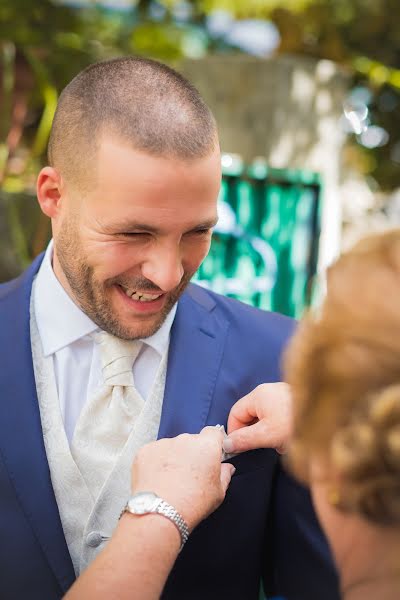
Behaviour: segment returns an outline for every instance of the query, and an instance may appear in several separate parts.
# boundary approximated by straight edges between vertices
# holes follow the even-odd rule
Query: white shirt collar
[[[53,242],[51,241],[47,249],[36,278],[34,292],[34,304],[35,316],[43,348],[44,355],[48,356],[97,330],[98,326],[78,307],[63,288],[54,273],[52,266]],[[141,341],[150,346],[162,357],[168,345],[171,327],[175,317],[177,305],[175,304],[162,325],[156,333]]]

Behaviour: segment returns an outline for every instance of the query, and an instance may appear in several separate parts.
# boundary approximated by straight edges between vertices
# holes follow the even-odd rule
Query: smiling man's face
[[[130,339],[148,337],[157,331],[205,257],[210,247],[212,229],[217,217],[217,199],[221,179],[219,150],[215,149],[209,156],[185,161],[181,159],[157,157],[137,150],[112,137],[104,137],[99,145],[96,161],[96,180],[94,186],[83,198],[79,198],[76,191],[66,193],[67,199],[61,199],[59,215],[53,221],[54,249],[54,271],[63,286],[72,298],[99,327],[121,338]]]

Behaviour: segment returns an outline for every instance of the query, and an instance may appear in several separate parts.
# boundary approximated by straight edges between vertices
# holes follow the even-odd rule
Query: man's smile
[[[148,292],[143,292],[132,289],[122,287],[121,285],[115,284],[115,288],[126,305],[132,310],[139,311],[142,313],[158,313],[164,306],[168,295],[164,293],[151,294]]]
[[[150,302],[156,300],[163,295],[162,292],[158,293],[143,292],[134,288],[126,288],[125,286],[121,286],[126,295],[134,300],[142,302]]]

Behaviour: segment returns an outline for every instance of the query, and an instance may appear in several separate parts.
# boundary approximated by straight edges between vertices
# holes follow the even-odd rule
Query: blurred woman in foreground
[[[284,366],[285,377],[291,388],[293,409],[290,405],[289,387],[284,384],[267,384],[260,386],[233,406],[228,423],[230,435],[228,451],[243,451],[268,445],[272,435],[276,448],[288,447],[288,466],[295,475],[310,485],[316,510],[330,542],[340,575],[342,595],[345,600],[396,600],[400,598],[400,229],[369,237],[340,259],[328,272],[328,294],[321,311],[303,319],[288,349]],[[277,400],[281,408],[280,415],[276,410]]]
[[[329,271],[327,298],[319,315],[306,318],[300,326],[288,351],[285,365],[286,377],[292,388],[294,413],[294,436],[290,445],[289,461],[293,472],[311,484],[314,502],[322,524],[330,540],[340,574],[343,598],[347,599],[400,599],[400,229],[363,240],[349,253],[343,256]]]

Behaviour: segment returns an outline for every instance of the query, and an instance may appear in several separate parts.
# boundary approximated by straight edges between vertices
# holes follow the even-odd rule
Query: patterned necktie
[[[128,438],[133,426],[145,403],[134,385],[132,368],[143,343],[135,340],[131,341],[123,340],[105,332],[93,333],[94,342],[99,346],[104,384],[85,404],[77,422],[71,445],[71,453],[87,484],[95,500],[113,468]]]

